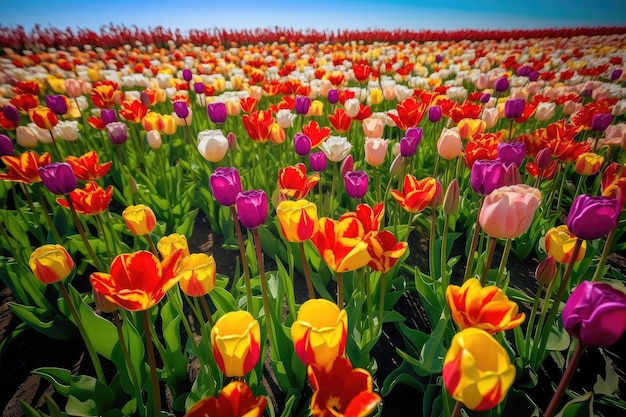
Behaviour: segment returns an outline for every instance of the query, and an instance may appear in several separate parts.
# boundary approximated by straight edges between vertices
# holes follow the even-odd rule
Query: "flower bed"
[[[626,409],[612,362],[626,327],[624,275],[607,260],[623,250],[625,189],[626,107],[623,61],[624,28],[585,28],[560,31],[425,33],[343,33],[323,42],[315,31],[193,32],[185,36],[160,29],[148,33],[112,27],[99,35],[81,30],[75,38],[57,29],[40,30],[16,38],[0,27],[2,44],[31,50],[5,49],[0,103],[1,149],[2,280],[14,299],[8,306],[21,323],[2,343],[3,352],[33,329],[54,340],[81,340],[91,364],[76,372],[51,366],[31,369],[55,388],[57,398],[38,410],[34,404],[21,404],[27,415],[161,415],[384,415],[419,412],[427,416],[573,414],[581,405],[609,415]],[[567,387],[581,357],[599,354],[604,372],[593,372],[596,384]],[[226,254],[218,257],[198,243],[197,222],[202,220]],[[408,387],[421,402],[398,412],[393,393]],[[130,38],[141,40],[133,45],[118,43]]]

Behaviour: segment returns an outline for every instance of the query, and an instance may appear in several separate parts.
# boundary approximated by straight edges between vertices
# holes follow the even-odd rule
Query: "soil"
[[[57,394],[49,383],[30,371],[39,367],[59,367],[72,370],[73,374],[94,374],[91,364],[82,345],[75,340],[60,341],[49,338],[31,329],[27,329],[8,344],[0,356],[0,409],[5,417],[23,416],[19,401],[25,402],[38,409],[46,411],[45,396],[52,397],[61,406],[65,399]],[[221,237],[212,232],[205,217],[200,213],[196,219],[193,236],[188,241],[192,252],[212,253],[216,260],[217,272],[229,276],[234,276],[236,253],[223,249]],[[392,324],[386,323],[383,328],[383,334],[372,352],[378,363],[378,369],[374,377],[375,383],[379,389],[386,376],[400,365],[402,361],[396,351],[396,347],[402,349],[402,338],[397,328]],[[407,385],[399,384],[384,399],[382,416],[421,416],[423,396],[421,392]],[[562,370],[551,360],[547,360],[538,375],[539,383],[528,392],[542,410],[546,408],[554,389],[551,384],[559,380]],[[405,324],[412,328],[429,331],[430,325],[422,308],[417,294],[406,290],[394,308],[406,318]],[[538,261],[532,258],[520,263],[510,256],[507,266],[514,278],[510,284],[532,295],[536,292],[536,284],[533,275]],[[597,349],[588,349],[574,378],[573,388],[581,392],[592,388],[598,373],[597,365],[600,354]],[[8,338],[21,321],[12,315],[7,305],[13,298],[8,288],[1,288],[0,293],[0,340]],[[410,241],[411,255],[407,261],[425,271],[427,266],[428,241],[415,230]],[[626,336],[605,354],[612,359],[614,368],[620,381],[619,386],[622,393],[626,388],[626,364],[623,358],[626,347]],[[463,280],[459,266],[464,264],[463,255],[465,251],[463,239],[458,239],[453,248],[452,256],[462,255],[451,282],[458,283]],[[301,283],[305,280],[295,279],[296,287],[296,300],[300,303],[306,299],[306,288]],[[611,258],[614,263],[625,265],[624,258],[618,254]],[[104,363],[105,370],[113,374],[115,371],[110,364]],[[499,263],[500,247],[494,259],[494,266]],[[270,376],[267,380],[268,388],[273,388]],[[529,306],[520,306],[527,310]]]

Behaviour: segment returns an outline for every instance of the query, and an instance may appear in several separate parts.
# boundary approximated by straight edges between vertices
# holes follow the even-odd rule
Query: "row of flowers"
[[[625,332],[623,274],[606,266],[608,255],[618,249],[626,187],[621,150],[626,144],[622,34],[593,38],[392,44],[292,45],[159,49],[156,45],[8,54],[1,62],[6,83],[1,86],[0,147],[2,153],[3,247],[8,257],[2,277],[17,298],[10,309],[28,325],[52,337],[70,338],[73,322],[86,344],[97,378],[42,368],[36,372],[57,384],[68,385],[66,413],[78,412],[77,404],[98,415],[115,408],[129,414],[160,415],[162,381],[174,399],[173,409],[193,415],[261,415],[269,404],[263,380],[266,354],[285,401],[278,409],[284,416],[310,410],[315,415],[369,415],[397,383],[408,383],[440,399],[423,405],[424,415],[459,414],[462,407],[505,414],[508,407],[534,403],[521,384],[521,375],[534,375],[549,355],[563,355],[552,334],[577,338],[571,364],[544,415],[554,415],[583,347],[609,347]],[[187,244],[199,209],[237,261],[234,277],[216,274],[220,267],[208,253],[191,253]],[[377,363],[372,353],[387,323],[398,328],[404,340],[395,346],[404,363],[384,379],[376,379]],[[409,328],[393,307],[405,290],[418,293],[431,328],[429,333]],[[506,263],[511,252],[519,259],[538,256],[536,296],[519,291]],[[407,243],[424,235],[428,239],[427,268],[416,267]],[[100,357],[113,362],[118,372],[112,385],[103,373]],[[293,280],[303,277],[308,300],[296,300]],[[468,252],[452,257],[453,241],[465,235]],[[465,260],[463,283],[450,285],[458,261]],[[199,371],[190,385],[187,364],[190,356],[199,362]],[[94,401],[87,405],[76,397],[89,384]],[[505,243],[498,269],[491,268],[498,242]],[[314,392],[310,402],[302,393],[307,379]],[[265,256],[274,259],[277,270],[265,271]],[[529,314],[520,313],[518,303],[525,303]],[[514,331],[514,344],[502,334]],[[45,290],[52,283],[59,293]],[[163,366],[158,370],[155,349]]]

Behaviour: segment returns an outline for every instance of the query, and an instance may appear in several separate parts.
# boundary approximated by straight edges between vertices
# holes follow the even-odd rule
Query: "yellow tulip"
[[[162,237],[157,244],[157,248],[162,257],[165,258],[177,249],[181,249],[183,253],[183,257],[189,256],[190,253],[187,240],[185,236],[177,233],[174,233],[167,236]]]
[[[311,238],[313,234],[317,232],[319,225],[316,205],[306,200],[283,200],[278,205],[276,211],[281,230],[287,241],[292,242],[302,242]]]
[[[182,291],[189,296],[199,297],[207,294],[214,288],[216,280],[216,264],[213,256],[202,253],[187,255],[181,262],[177,270],[177,274],[180,278],[179,284]]]
[[[567,264],[570,262],[577,237],[570,233],[566,224],[551,228],[546,234],[545,239],[545,248],[548,255],[553,256],[556,261],[562,264]],[[584,239],[575,262],[578,262],[584,258],[587,245]]]
[[[251,371],[257,363],[260,357],[260,328],[259,324],[250,313],[243,311],[233,311],[225,314],[216,322],[211,332],[211,338],[214,356],[217,363],[221,371],[228,377],[242,377]]]
[[[31,255],[29,261],[29,265],[37,279],[44,284],[52,284],[63,280],[71,273],[74,263],[68,252],[63,246],[56,244],[47,244],[36,249]]]

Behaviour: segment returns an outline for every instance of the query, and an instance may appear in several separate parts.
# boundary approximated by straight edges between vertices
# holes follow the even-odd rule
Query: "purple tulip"
[[[519,67],[518,68],[516,71],[516,75],[521,76],[528,76],[530,73],[532,69],[528,65],[524,65]]]
[[[471,171],[470,180],[473,190],[478,194],[484,196],[488,195],[494,190],[502,186],[504,174],[504,165],[498,160],[476,160],[472,166]]]
[[[236,205],[239,219],[243,226],[252,229],[259,227],[265,223],[268,212],[268,203],[267,194],[262,190],[251,190],[240,192],[236,198]]]
[[[613,81],[620,79],[621,75],[622,77],[623,70],[621,69],[616,69],[612,71],[610,75],[610,79]]]
[[[295,107],[296,113],[300,114],[301,115],[306,115],[308,112],[311,105],[311,98],[306,96],[298,96],[295,101]]]
[[[411,157],[415,155],[417,148],[420,143],[422,139],[422,128],[409,128],[406,132],[404,137],[400,141],[400,154],[404,157]]]
[[[12,156],[14,153],[14,146],[12,141],[10,137],[6,135],[2,134],[0,134],[0,156]]]
[[[443,56],[439,54],[438,53],[435,57],[435,62],[437,63],[441,63],[443,60]]]
[[[176,115],[181,119],[186,119],[189,115],[189,109],[184,101],[177,101],[173,103],[173,109]]]
[[[480,102],[483,104],[484,104],[488,103],[491,97],[491,94],[487,93],[483,93],[480,98]]]
[[[140,101],[144,106],[149,107],[151,106],[151,100],[149,95],[146,91],[142,91],[140,94]]]
[[[368,176],[366,172],[362,171],[350,171],[345,174],[344,179],[344,183],[346,192],[351,198],[358,199],[362,198],[366,194],[368,190]]]
[[[117,117],[116,113],[114,109],[102,109],[101,112],[100,117],[105,125],[112,123],[117,121]]]
[[[331,89],[328,93],[328,97],[327,97],[330,104],[336,104],[339,100],[339,91],[335,89]]]
[[[591,129],[597,132],[604,131],[612,122],[613,118],[612,114],[609,113],[605,114],[595,114],[592,119],[591,124]]]
[[[497,151],[498,157],[503,164],[510,164],[514,163],[519,167],[521,166],[525,156],[526,152],[526,144],[523,142],[500,142],[497,147]]]
[[[20,114],[16,107],[15,107],[11,105],[7,105],[2,108],[5,117],[9,120],[15,124],[19,124],[21,120]]]
[[[196,94],[204,94],[205,88],[204,84],[200,82],[195,82],[193,88],[194,86],[194,92],[195,90]]]
[[[522,183],[521,176],[518,166],[514,162],[509,164],[503,164],[503,174],[502,179],[501,186],[510,186],[520,184]]]
[[[321,152],[314,152],[309,155],[309,160],[311,168],[314,172],[322,172],[326,170],[327,164],[327,159],[325,153],[320,151]]]
[[[519,98],[517,99],[510,99],[506,100],[504,112],[506,117],[510,119],[515,119],[521,116],[524,110],[526,103],[524,99]]]
[[[495,83],[495,90],[500,93],[505,92],[509,87],[509,82],[507,77],[503,75],[503,77],[498,78]]]
[[[186,68],[182,70],[182,73],[183,79],[188,82],[191,81],[193,75],[191,70]]]
[[[49,189],[53,193],[59,195],[66,195],[73,191],[78,185],[76,177],[72,169],[71,165],[65,162],[54,162],[38,168],[38,172],[44,186]]]
[[[53,95],[45,97],[46,106],[51,110],[57,115],[63,115],[67,113],[68,107],[67,102],[65,97],[61,95]]]
[[[307,155],[311,149],[312,142],[308,136],[301,133],[296,133],[293,138],[294,146],[296,152],[299,156],[303,157]]]
[[[207,108],[208,114],[210,119],[213,123],[220,124],[225,122],[227,117],[227,108],[225,103],[220,102],[209,103]]]
[[[441,106],[437,105],[433,105],[429,107],[428,112],[428,117],[430,122],[434,123],[438,122],[442,117],[442,110]]]
[[[128,140],[128,129],[125,123],[121,122],[112,122],[108,124],[107,123],[106,127],[109,139],[112,143],[116,145],[120,145],[124,143]]]
[[[618,200],[612,197],[600,196],[591,196],[584,194],[580,194],[574,200],[570,209],[567,220],[567,226],[570,232],[580,239],[591,240],[601,238],[617,227],[618,218],[621,212],[621,206]]]
[[[530,72],[528,76],[530,82],[538,80],[540,75],[538,71],[533,70],[533,71]]]
[[[571,335],[579,339],[582,345],[593,347],[608,347],[616,343],[626,331],[626,294],[606,283],[586,281],[582,281],[574,290],[565,304],[562,314],[562,319],[564,327]]]
[[[229,207],[235,205],[237,196],[242,190],[240,175],[236,168],[220,167],[213,171],[209,179],[211,191],[215,199],[220,205]]]
[[[550,165],[552,161],[552,153],[550,149],[549,148],[545,148],[538,152],[536,159],[536,163],[539,169],[542,170],[547,169]]]

